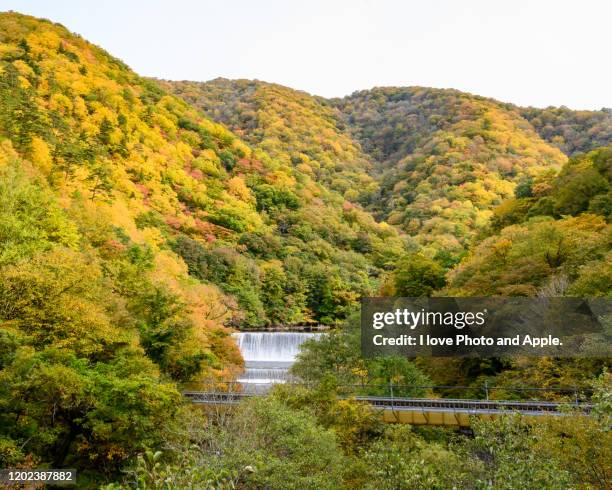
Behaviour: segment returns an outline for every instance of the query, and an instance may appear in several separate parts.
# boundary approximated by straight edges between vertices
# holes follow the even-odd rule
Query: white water
[[[318,333],[292,332],[241,332],[234,335],[245,362],[245,371],[238,380],[247,391],[256,390],[258,385],[268,385],[274,383],[284,382],[290,379],[288,370],[294,362],[303,342],[322,335]]]

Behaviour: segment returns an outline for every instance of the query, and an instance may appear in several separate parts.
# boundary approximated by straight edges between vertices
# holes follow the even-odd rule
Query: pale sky
[[[0,10],[14,10],[59,22],[124,61],[141,75],[171,79],[203,81],[218,77],[258,79],[278,83],[325,97],[340,96],[376,86],[423,86],[458,89],[516,104],[537,106],[564,105],[574,109],[598,109],[612,105],[612,1],[608,0],[397,0],[171,0],[0,0]]]

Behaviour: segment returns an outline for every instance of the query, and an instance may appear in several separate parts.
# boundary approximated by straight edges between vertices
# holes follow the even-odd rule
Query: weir
[[[270,384],[284,382],[290,379],[288,371],[294,362],[303,342],[319,337],[321,333],[293,332],[241,332],[233,334],[245,362],[245,372],[236,380],[241,383],[245,392],[259,392],[266,391]]]

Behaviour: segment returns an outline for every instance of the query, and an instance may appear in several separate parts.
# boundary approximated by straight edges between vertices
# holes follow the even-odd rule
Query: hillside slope
[[[166,245],[171,235],[187,227],[197,229],[199,222],[195,213],[186,213],[186,196],[196,195],[205,203],[216,190],[218,202],[233,202],[220,182],[215,188],[188,175],[189,163],[199,158],[213,166],[243,150],[232,135],[134,74],[124,64],[56,24],[13,13],[0,14],[0,466],[5,467],[47,465],[53,467],[78,467],[81,473],[114,474],[127,459],[164,440],[181,406],[178,384],[236,371],[243,361],[224,324],[231,318],[233,305],[217,286],[190,279],[185,263]],[[180,128],[187,125],[199,129],[197,133]]]
[[[494,207],[511,196],[517,183],[542,173],[557,171],[567,158],[560,150],[542,139],[531,124],[513,107],[488,99],[456,91],[421,88],[385,88],[362,91],[341,99],[328,100],[276,85],[257,81],[217,79],[206,83],[182,82],[161,82],[163,86],[237,132],[249,141],[281,157],[299,171],[305,171],[371,211],[381,220],[387,220],[409,234],[427,255],[448,254],[456,258],[466,250],[475,236],[487,226]]]
[[[335,323],[343,320],[361,295],[374,293],[381,274],[405,251],[405,241],[392,226],[381,223],[326,185],[331,180],[294,167],[281,152],[254,147],[154,83],[135,74],[126,65],[58,24],[15,13],[0,13],[0,428],[0,465],[7,466],[33,461],[111,474],[143,448],[159,446],[181,406],[178,387],[212,376],[229,376],[243,364],[227,325],[244,327],[311,322]]]
[[[374,195],[378,188],[377,184],[370,174],[374,171],[369,157],[362,152],[360,146],[346,130],[344,123],[338,118],[335,110],[327,105],[324,99],[311,96],[306,93],[271,83],[249,80],[230,80],[219,78],[208,82],[182,82],[158,81],[162,86],[203,111],[214,120],[222,123],[252,144],[264,150],[287,165],[293,165],[296,170],[310,176],[353,201]]]
[[[493,207],[512,195],[517,182],[544,172],[557,170],[567,160],[563,153],[540,138],[532,126],[517,113],[492,100],[457,91],[414,87],[410,88],[380,88],[355,93],[345,98],[332,101],[364,149],[378,161],[376,178],[380,181],[381,191],[368,205],[381,219],[386,219],[411,234],[431,255],[443,249],[457,255],[467,248],[476,234],[487,226]]]
[[[612,288],[612,147],[599,149],[571,158],[558,175],[528,183],[518,197],[507,200],[495,209],[489,234],[449,275],[449,286],[446,293],[450,295],[479,296],[495,295],[512,296],[562,296],[566,295],[582,297],[609,296]]]
[[[221,322],[228,317],[228,312],[218,316],[207,313],[215,302],[230,303],[216,286],[200,284],[189,278],[184,262],[165,245],[173,230],[197,229],[199,222],[195,212],[185,212],[190,198],[208,202],[231,203],[234,198],[219,183],[215,189],[189,175],[190,165],[198,158],[214,165],[243,151],[240,143],[223,128],[206,120],[185,105],[134,74],[123,63],[56,24],[13,13],[0,15],[0,145],[2,168],[2,239],[0,243],[0,263],[3,273],[20,275],[22,270],[37,264],[54,277],[59,271],[81,263],[90,263],[91,272],[119,302],[124,328],[140,334],[146,351],[164,335],[164,346],[158,345],[154,357],[167,372],[186,379],[204,365],[221,369],[240,359]],[[8,309],[1,320],[20,326],[18,310]],[[154,318],[147,317],[154,304],[165,311]],[[10,301],[11,290],[4,279],[3,300]],[[187,124],[199,128],[200,134],[180,129]],[[161,333],[173,325],[178,329],[172,335]],[[248,219],[257,224],[258,217],[254,212]],[[50,336],[40,346],[55,343]],[[54,329],[44,322],[39,328]]]
[[[137,77],[122,63],[54,25],[7,13],[3,18],[3,105],[2,134],[10,140],[19,154],[32,161],[68,204],[73,196],[80,195],[88,206],[108,210],[112,224],[121,227],[130,240],[145,241],[179,264],[187,263],[190,274],[202,282],[215,284],[236,298],[245,318],[235,320],[250,325],[312,321],[332,322],[342,317],[357,296],[374,289],[378,272],[402,252],[404,244],[394,229],[378,222],[325,185],[331,180],[315,177],[315,171],[296,170],[287,160],[285,150],[254,148],[147,80]],[[320,173],[333,163],[320,161]],[[338,151],[355,151],[351,145]]]
[[[530,107],[528,108],[516,108],[521,115],[531,123],[541,137],[560,149],[569,156],[573,156],[579,153],[583,153],[598,148],[612,145],[612,109],[608,108],[597,111],[577,111],[562,107],[551,107],[543,109]]]

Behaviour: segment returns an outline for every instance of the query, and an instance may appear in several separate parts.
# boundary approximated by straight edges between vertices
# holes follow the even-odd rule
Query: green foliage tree
[[[0,455],[2,465],[23,463],[27,455],[33,455],[36,462],[57,467],[76,466],[86,471],[101,472],[112,476],[125,461],[149,445],[159,444],[163,436],[160,430],[172,418],[180,399],[179,393],[171,385],[161,383],[153,364],[137,352],[126,350],[109,362],[99,362],[93,365],[64,349],[48,347],[37,350],[24,345],[15,351],[10,362],[0,372],[1,385],[0,394],[0,425],[2,429],[2,445],[5,449]]]
[[[52,194],[45,186],[27,179],[23,171],[11,165],[0,169],[0,265],[12,263],[38,252],[50,249],[54,245],[73,247],[77,245],[79,238],[76,228],[57,204]]]
[[[162,287],[153,287],[149,291],[141,292],[132,306],[141,321],[139,328],[140,332],[140,342],[147,355],[160,366],[162,370],[176,380],[181,381],[187,381],[191,379],[202,370],[202,363],[207,357],[202,348],[193,353],[176,353],[176,347],[188,342],[193,326],[188,317],[185,305],[181,303],[179,298]]]
[[[127,319],[122,313],[121,300],[109,291],[108,285],[96,264],[91,264],[83,254],[65,249],[55,249],[0,270],[0,309],[3,321],[27,335],[31,346],[41,348],[48,345],[66,349],[78,355],[94,359],[105,358],[130,341],[132,335],[119,327]]]
[[[482,472],[476,478],[476,482],[496,488],[504,489],[525,488],[568,488],[572,483],[572,477],[560,460],[551,459],[541,452],[535,450],[536,437],[531,426],[517,416],[507,416],[495,421],[473,421],[473,428],[475,435],[474,439],[465,441],[462,448],[466,453],[467,458],[480,460],[484,463]]]
[[[472,488],[474,483],[473,476],[479,467],[478,461],[464,459],[458,454],[436,442],[428,442],[414,432],[411,426],[388,425],[381,438],[372,442],[360,455],[365,472],[363,488],[388,490],[426,488],[436,489],[451,488]]]
[[[553,190],[554,206],[554,212],[558,215],[571,215],[575,216],[585,211],[596,211],[605,216],[610,216],[610,207],[604,204],[612,186],[612,148],[603,148],[582,156],[578,156],[569,161],[560,173],[555,182]]]
[[[393,278],[395,295],[410,297],[430,296],[432,292],[444,286],[445,282],[445,271],[439,263],[420,254],[413,254],[400,260],[394,273]]]
[[[91,167],[87,180],[90,184],[90,199],[93,201],[101,196],[105,197],[106,199],[110,199],[112,191],[114,187],[112,177],[112,169],[107,163],[98,162]]]
[[[299,202],[297,196],[290,191],[285,189],[280,189],[274,186],[266,184],[263,184],[255,188],[255,192],[257,200],[257,206],[258,210],[264,210],[268,212],[284,208],[296,210],[299,206]]]
[[[129,458],[149,444],[159,443],[162,434],[158,431],[161,422],[172,419],[180,395],[172,385],[161,383],[157,369],[134,344],[134,332],[125,328],[129,321],[120,299],[111,292],[97,265],[78,253],[70,250],[55,249],[28,260],[0,269],[0,319],[3,357],[0,375],[0,413],[4,444],[13,449],[1,456],[19,464],[29,456],[40,462],[60,466],[72,464],[84,469],[92,469],[112,475]]]
[[[331,384],[333,389],[339,393],[379,395],[380,396],[424,396],[428,391],[427,387],[431,385],[431,380],[410,361],[400,357],[384,357],[369,359],[364,359],[361,354],[359,323],[357,316],[352,316],[343,328],[325,335],[318,339],[305,342],[302,346],[295,363],[291,368],[292,372],[308,383],[320,386]]]
[[[0,65],[2,69],[0,76],[0,134],[13,140],[17,148],[24,151],[29,150],[33,136],[45,133],[47,129],[44,118],[35,101],[35,91],[31,88],[25,88],[20,79],[20,75],[13,63],[2,62]]]
[[[191,429],[183,436],[188,438],[194,443],[182,446],[165,457],[162,453],[148,453],[139,459],[133,472],[134,483],[144,487],[205,488],[300,489],[334,489],[341,486],[346,469],[347,459],[342,452],[332,431],[317,425],[316,419],[305,410],[293,409],[276,398],[250,400],[239,407],[237,412],[228,418],[210,412],[208,419],[196,418],[197,428]],[[106,489],[121,488],[118,484]]]

